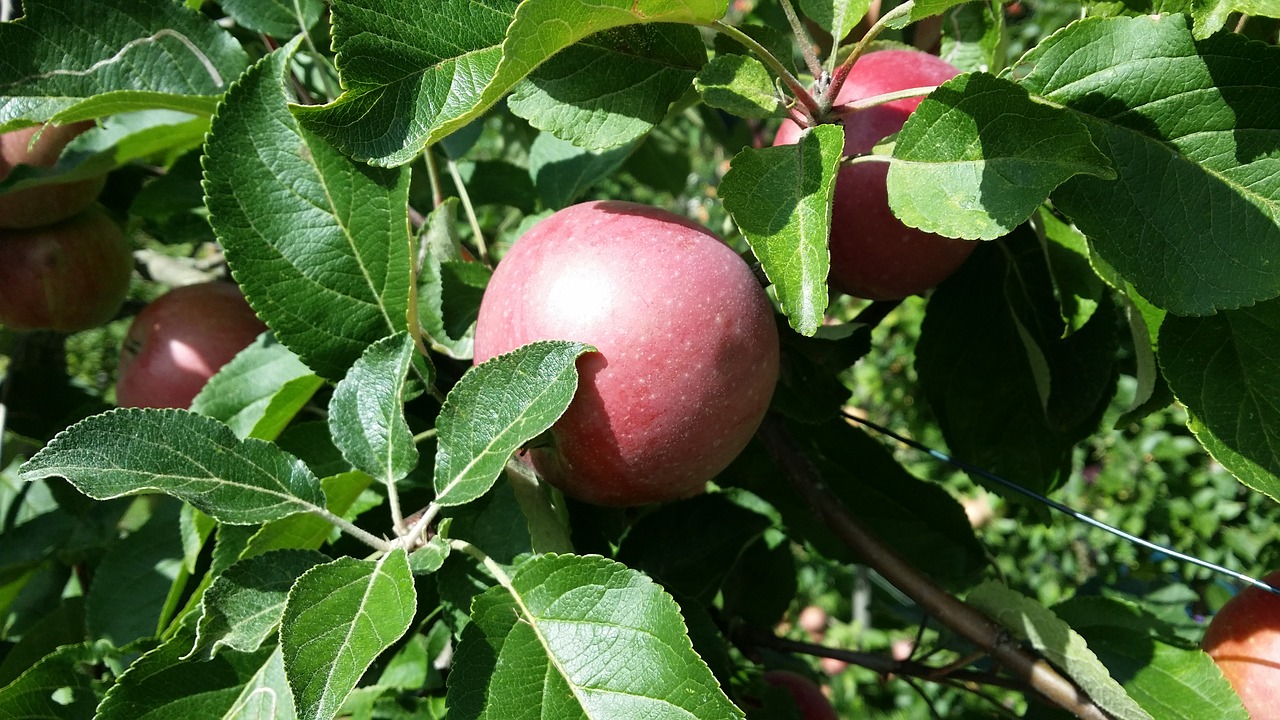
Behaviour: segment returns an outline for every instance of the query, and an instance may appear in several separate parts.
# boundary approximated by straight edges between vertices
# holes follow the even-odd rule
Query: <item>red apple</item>
[[[0,229],[0,325],[22,331],[43,329],[69,333],[96,327],[110,321],[120,309],[128,290],[133,267],[132,255],[120,226],[100,207],[95,207],[55,225],[23,230]]]
[[[121,350],[116,391],[118,404],[125,407],[160,407],[187,408],[209,378],[266,329],[235,285],[222,281],[175,288],[146,306],[131,325]]]
[[[692,221],[661,209],[631,203],[609,201],[578,204],[551,215],[521,237],[499,265],[484,294],[475,331],[475,363],[539,340],[556,339],[589,343],[600,351],[579,359],[580,385],[571,406],[552,429],[552,445],[528,450],[525,457],[545,479],[576,499],[622,507],[697,495],[746,445],[767,409],[778,374],[779,348],[771,306],[747,264],[715,235]]]
[[[802,720],[839,720],[834,708],[815,682],[798,673],[780,669],[772,669],[763,673],[763,680],[767,684],[787,690],[791,695],[801,713]]]
[[[39,186],[0,195],[0,228],[31,228],[50,224],[77,214],[89,207],[101,192],[106,179],[105,175],[75,181]],[[0,134],[0,181],[6,179],[18,164],[49,168],[55,165],[65,146],[74,138],[92,126],[92,121],[60,126],[46,126],[33,147],[30,139],[41,130],[41,126]]]
[[[837,175],[830,240],[831,268],[828,283],[837,290],[853,296],[879,300],[897,299],[927,291],[952,274],[977,246],[976,242],[951,239],[907,227],[893,215],[888,205],[885,163],[865,163],[842,167]],[[936,57],[916,50],[895,49],[872,52],[858,58],[837,97],[837,106],[898,90],[938,85],[960,73],[955,67]],[[898,131],[923,98],[913,97],[842,115],[846,156],[867,153],[883,138]],[[795,123],[786,120],[775,137],[774,146],[797,143],[801,130]]]
[[[1252,720],[1280,720],[1280,596],[1256,587],[1248,587],[1225,604],[1211,620],[1201,645],[1212,658],[1240,697]],[[1280,587],[1280,570],[1265,577],[1264,581],[1275,587]]]

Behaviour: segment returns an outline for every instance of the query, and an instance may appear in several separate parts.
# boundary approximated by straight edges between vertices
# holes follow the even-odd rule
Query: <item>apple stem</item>
[[[748,35],[737,28],[717,20],[706,25],[706,26],[735,40],[749,49],[781,79],[797,100],[801,109],[803,122],[797,122],[803,127],[810,127],[815,124],[819,113],[819,106],[817,101],[792,73],[766,48]]]
[[[801,23],[790,0],[781,0],[781,5],[793,32],[798,44],[801,48],[804,59],[811,75],[816,79],[821,77],[823,73],[821,65],[813,48],[813,41]]]
[[[847,57],[836,69],[832,75],[831,81],[823,96],[823,103],[826,108],[832,107],[841,88],[848,77],[856,60],[864,53],[866,49],[884,30],[905,17],[909,17],[915,6],[913,0],[908,0],[878,19],[854,46]]]
[[[816,515],[849,547],[861,556],[869,566],[918,604],[922,609],[987,653],[998,663],[1052,703],[1087,720],[1108,720],[1108,715],[1074,684],[1045,661],[1025,649],[982,612],[949,594],[900,556],[866,528],[826,486],[820,473],[795,442],[781,419],[771,414],[764,419],[757,436],[781,468],[792,486]]]
[[[484,237],[480,227],[466,188],[457,169],[457,163],[451,158],[447,158],[447,168],[454,183],[469,223],[473,232],[479,258],[485,266],[493,267]]]

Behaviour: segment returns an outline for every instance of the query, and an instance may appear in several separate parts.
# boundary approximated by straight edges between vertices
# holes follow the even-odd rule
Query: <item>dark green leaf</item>
[[[601,150],[626,144],[648,132],[666,116],[669,106],[686,92],[697,70],[706,62],[706,50],[697,29],[688,25],[652,24],[616,28],[592,36],[563,50],[532,72],[524,82],[516,87],[506,102],[513,113],[528,120],[534,127],[586,149]]]
[[[412,577],[404,550],[395,550],[374,562],[344,558],[312,568],[295,583],[289,594],[280,629],[280,639],[286,674],[294,694],[298,717],[302,720],[328,720],[336,715],[344,700],[376,657],[402,636],[409,628],[415,612],[416,599]]]
[[[830,262],[827,244],[830,233],[831,207],[837,171],[843,154],[844,134],[839,126],[821,125],[804,134],[797,145],[745,149],[734,158],[718,189],[718,193],[776,288],[779,302],[792,327],[804,335],[813,335],[822,322],[828,299],[826,283]]]
[[[741,718],[742,714],[723,694],[705,663],[695,654],[674,600],[643,575],[605,558],[547,554],[524,563],[510,579],[510,586],[492,588],[475,599],[472,622],[464,631],[449,679],[450,717],[466,720],[481,718],[551,717],[563,720],[594,718],[656,717]],[[591,642],[587,639],[605,637],[608,642]]]
[[[1217,460],[1249,486],[1280,501],[1280,388],[1280,300],[1273,300],[1244,309],[1227,311],[1203,318],[1166,317],[1160,329],[1159,363],[1176,398],[1186,406],[1192,416],[1191,427]]]
[[[239,441],[225,424],[186,411],[121,409],[87,419],[65,430],[21,468],[26,480],[64,476],[81,492],[99,500],[148,492],[162,492],[189,502],[220,522],[235,524],[254,524],[324,507],[324,497],[317,479],[303,463],[269,443],[252,439]]]
[[[0,23],[0,47],[6,49],[0,59],[0,133],[54,119],[61,123],[150,108],[167,108],[200,115],[210,114],[217,99],[248,65],[248,56],[239,44],[210,19],[168,0],[105,0],[99,3],[76,0],[43,0],[24,4],[25,16],[16,22]]]
[[[578,147],[547,133],[541,133],[530,148],[529,170],[539,194],[547,206],[553,209],[561,209],[571,204],[586,191],[600,181],[614,173],[627,159],[634,147],[630,144],[603,151],[593,151]]]
[[[194,646],[186,657],[206,660],[215,656],[223,647],[242,652],[256,652],[274,632],[284,612],[287,596],[295,581],[308,570],[317,565],[327,562],[331,559],[318,552],[307,550],[276,550],[239,561],[218,575],[204,593]]]
[[[95,694],[91,667],[102,660],[109,648],[107,643],[94,644],[85,643],[61,647],[39,661],[15,680],[0,689],[0,720],[88,720],[94,718],[99,699]]]
[[[136,640],[156,636],[163,628],[158,626],[171,588],[182,566],[182,551],[178,528],[179,503],[170,500],[155,505],[151,516],[143,526],[113,546],[97,567],[86,600],[86,624],[91,638],[108,640],[116,647],[123,647]]]
[[[408,172],[375,169],[353,163],[318,138],[300,129],[287,109],[285,83],[289,57],[296,44],[267,55],[239,80],[217,112],[206,148],[204,185],[212,224],[226,251],[228,261],[251,305],[274,331],[277,338],[324,378],[339,380],[370,343],[408,328],[408,304],[411,292],[412,248],[407,215]]]
[[[940,58],[963,71],[999,72],[1005,64],[1004,15],[1000,7],[981,1],[967,3],[951,9],[944,14]]]
[[[567,408],[577,387],[576,358],[591,348],[580,343],[556,341],[534,343],[470,369],[449,393],[436,423],[438,447],[435,466],[436,503],[445,506],[465,504],[485,494],[493,484],[515,450],[550,427]]]
[[[1196,42],[1181,15],[1155,18],[1097,18],[1080,21],[1044,41],[1011,69],[1012,76],[1033,95],[1070,109],[1089,127],[1097,147],[1110,157],[1118,176],[1114,181],[1078,175],[1053,193],[1054,205],[1071,217],[1090,240],[1097,252],[1153,304],[1179,314],[1201,315],[1244,306],[1280,295],[1280,158],[1272,151],[1280,141],[1280,115],[1270,109],[1280,105],[1280,50],[1227,32]]]

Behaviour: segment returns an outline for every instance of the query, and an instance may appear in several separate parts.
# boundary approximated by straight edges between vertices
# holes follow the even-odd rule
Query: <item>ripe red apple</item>
[[[223,282],[212,282],[175,288],[146,306],[130,327],[121,350],[116,391],[118,404],[124,407],[160,407],[187,408],[209,378],[266,329],[235,285]]]
[[[763,679],[767,684],[787,690],[791,695],[801,713],[803,720],[839,720],[834,708],[816,683],[799,673],[780,669],[770,669],[763,674]]]
[[[977,246],[976,242],[946,238],[908,227],[894,216],[888,205],[886,181],[888,166],[883,163],[866,163],[842,167],[837,175],[830,239],[831,268],[828,282],[833,288],[850,295],[877,300],[892,300],[927,291],[952,274]],[[874,96],[905,89],[937,85],[959,74],[957,68],[934,56],[916,50],[894,49],[872,52],[858,58],[837,97],[837,106]],[[846,156],[868,153],[879,140],[899,130],[923,98],[913,97],[842,115]],[[802,131],[794,122],[785,121],[775,137],[774,145],[795,144]]]
[[[105,183],[106,175],[76,181],[39,186],[0,195],[0,228],[31,228],[50,224],[77,214],[89,207],[99,195]],[[0,181],[4,181],[18,164],[49,168],[55,165],[65,146],[74,138],[94,125],[91,121],[61,126],[46,126],[33,147],[30,140],[41,130],[40,126],[0,134]]]
[[[1213,658],[1225,677],[1240,697],[1252,720],[1280,720],[1280,597],[1254,586],[1242,591],[1223,606],[1211,620],[1202,642],[1203,649]],[[1280,572],[1274,572],[1263,579],[1270,585],[1280,588]]]
[[[26,230],[0,229],[0,325],[15,330],[52,330],[69,333],[96,327],[110,321],[120,309],[128,290],[133,267],[131,252],[120,226],[100,206],[53,225]]]
[[[578,204],[551,215],[521,237],[497,268],[482,299],[475,334],[475,363],[538,340],[557,339],[589,343],[599,350],[579,359],[580,385],[571,406],[552,429],[552,445],[528,450],[525,457],[545,479],[575,498],[598,504],[622,506],[659,502],[696,494],[743,449],[763,417],[777,380],[779,356],[777,332],[768,300],[746,263],[714,234],[692,221],[661,209],[631,203],[607,201]]]

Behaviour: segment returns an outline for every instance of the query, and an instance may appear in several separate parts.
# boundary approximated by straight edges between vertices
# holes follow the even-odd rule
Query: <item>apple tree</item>
[[[761,718],[898,717],[1269,718],[1280,704],[1280,641],[1234,613],[1231,671],[1199,648],[1208,619],[1240,588],[1266,600],[1264,577],[1280,563],[1280,6],[1271,0],[906,0],[291,0],[0,0],[0,718]],[[152,323],[169,289],[212,283],[255,317],[208,298],[165,311],[171,332]]]

